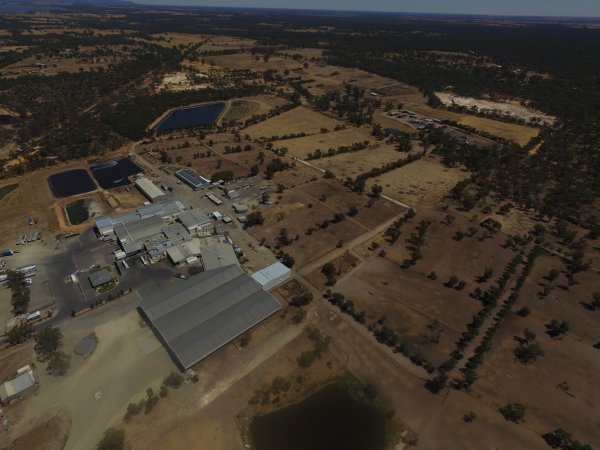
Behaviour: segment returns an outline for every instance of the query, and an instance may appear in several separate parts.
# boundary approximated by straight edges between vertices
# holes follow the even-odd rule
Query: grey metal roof
[[[186,228],[190,229],[212,223],[211,219],[205,214],[199,211],[195,210],[188,210],[179,214],[178,217],[181,222]]]
[[[88,275],[91,284],[95,288],[111,281],[113,277],[112,273],[107,269],[105,268],[94,272],[90,272]]]
[[[166,290],[143,299],[139,305],[181,368],[187,369],[248,330],[281,308],[279,302],[237,266],[232,265],[201,273]]]
[[[234,264],[235,265],[240,265],[232,245],[218,242],[213,244],[203,245],[200,249],[200,254],[205,270],[210,270]]]

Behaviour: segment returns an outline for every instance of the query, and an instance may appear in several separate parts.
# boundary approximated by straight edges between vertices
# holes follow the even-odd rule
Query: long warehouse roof
[[[281,305],[272,295],[262,289],[260,285],[235,264],[204,272],[161,292],[144,299],[140,302],[140,308],[150,322],[153,328],[181,369],[185,370],[242,334],[280,309]]]

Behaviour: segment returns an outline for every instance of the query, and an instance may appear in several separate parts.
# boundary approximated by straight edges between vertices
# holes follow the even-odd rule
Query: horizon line
[[[449,16],[488,17],[513,18],[518,18],[569,19],[600,20],[600,15],[594,16],[543,15],[545,14],[536,15],[528,14],[507,14],[493,13],[439,12],[409,11],[399,11],[379,10],[345,9],[309,8],[275,7],[245,6],[224,6],[212,5],[166,4],[143,3],[139,1],[132,0],[133,5],[167,8],[217,9],[234,10],[284,11],[288,12],[299,11],[297,12],[343,13],[357,13],[415,15]],[[96,4],[102,4],[101,2]]]

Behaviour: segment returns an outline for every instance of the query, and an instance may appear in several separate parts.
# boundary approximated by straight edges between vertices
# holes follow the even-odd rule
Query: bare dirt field
[[[322,128],[332,130],[338,125],[342,124],[342,122],[320,113],[303,107],[298,107],[262,122],[251,126],[245,129],[244,133],[248,134],[254,138],[278,136],[282,136],[287,134],[303,132],[309,134],[319,133]]]
[[[207,56],[207,61],[212,62],[219,67],[235,69],[243,69],[259,71],[272,70],[279,70],[283,71],[285,69],[294,70],[302,67],[302,62],[291,59],[278,56],[272,56],[267,63],[261,58],[257,61],[254,56],[249,51],[248,53],[228,55]]]
[[[72,421],[68,412],[63,409],[57,408],[49,410],[44,414],[31,419],[25,426],[30,430],[15,439],[11,442],[7,443],[8,447],[2,447],[8,450],[34,449],[45,450],[62,450],[69,437]],[[0,445],[2,445],[3,435],[5,433],[0,433]]]
[[[475,107],[480,110],[487,110],[498,111],[504,114],[509,114],[527,121],[531,119],[536,119],[550,123],[554,122],[555,118],[534,110],[522,105],[515,101],[497,102],[495,101],[483,100],[467,97],[457,96],[451,93],[445,92],[435,92],[436,95],[444,104],[449,106],[454,104],[471,108]]]
[[[350,146],[357,143],[363,143],[366,141],[372,143],[376,140],[371,134],[367,127],[361,128],[352,127],[338,131],[332,131],[324,133],[319,133],[304,137],[277,141],[273,143],[274,148],[279,149],[286,148],[289,154],[301,159],[305,159],[309,153],[313,153],[318,149],[325,153],[330,148],[336,149],[342,146]]]
[[[439,203],[459,181],[466,179],[468,174],[456,168],[449,169],[438,163],[430,160],[419,160],[405,166],[382,175],[368,180],[368,185],[377,184],[383,187],[384,194],[402,202],[419,207],[432,206]]]
[[[335,248],[336,244],[340,241],[348,241],[360,235],[365,230],[347,219],[335,224],[331,224],[325,229],[317,229],[317,224],[333,219],[334,211],[321,204],[316,203],[309,207],[312,203],[304,198],[292,193],[288,195],[284,194],[284,198],[273,208],[261,208],[265,217],[264,225],[252,227],[250,232],[258,239],[265,238],[268,245],[274,246],[281,229],[286,228],[289,238],[294,239],[297,235],[299,240],[295,240],[289,245],[282,249],[295,258],[295,266],[300,267]],[[305,234],[310,226],[316,230],[309,236]]]
[[[415,226],[425,217],[433,221],[427,230],[425,237],[426,242],[421,248],[422,258],[410,270],[425,276],[434,271],[439,278],[435,281],[440,285],[446,282],[453,274],[468,284],[463,291],[465,296],[477,286],[484,288],[501,274],[506,264],[515,256],[515,252],[501,247],[507,236],[503,233],[499,233],[495,236],[483,241],[479,239],[484,233],[484,228],[480,227],[476,221],[469,221],[459,215],[451,226],[441,222],[445,219],[445,213],[428,210],[419,210],[418,215],[402,227],[402,234],[399,240],[391,247],[387,244],[382,245],[386,252],[386,258],[398,265],[411,256],[405,241],[414,230]],[[494,274],[491,279],[484,283],[477,283],[476,278],[481,276],[486,267],[493,268]],[[478,231],[472,238],[467,236],[458,242],[453,238],[458,230],[466,234],[471,226]]]
[[[423,356],[434,365],[442,364],[454,348],[455,341],[459,338],[471,316],[479,309],[480,305],[465,293],[446,288],[438,281],[429,280],[421,274],[400,269],[397,265],[383,258],[377,257],[335,286],[332,290],[343,294],[348,300],[352,300],[357,311],[365,310],[367,317],[367,323],[375,323],[382,315],[386,317],[385,324],[399,334],[403,343],[412,351]],[[436,318],[444,325],[444,331],[438,344],[428,342],[428,327]]]
[[[329,170],[334,173],[336,177],[343,180],[348,177],[355,178],[360,174],[367,172],[373,168],[379,167],[385,164],[396,161],[403,158],[404,154],[399,152],[391,145],[379,143],[370,148],[356,152],[339,154],[332,157],[327,157],[309,161],[309,163],[323,170]]]
[[[485,118],[474,116],[465,116],[459,120],[458,123],[472,127],[478,130],[486,132],[498,137],[512,141],[513,141],[520,145],[526,145],[531,139],[539,134],[539,129]]]
[[[358,213],[350,219],[353,220],[368,228],[374,228],[389,219],[404,212],[404,209],[395,204],[382,199],[377,200],[372,206],[367,207],[368,199],[365,195],[358,194],[341,185],[338,181],[322,179],[306,184],[298,188],[299,191],[313,198],[318,199],[321,195],[325,196],[324,203],[334,210],[345,213],[353,206],[357,207]]]

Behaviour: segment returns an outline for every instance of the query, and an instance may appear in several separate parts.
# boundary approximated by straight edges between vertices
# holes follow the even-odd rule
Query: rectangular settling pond
[[[90,167],[91,172],[98,183],[103,189],[110,189],[130,184],[129,177],[143,172],[141,168],[127,158],[124,158],[117,161],[109,161],[97,164]]]
[[[67,197],[92,191],[96,189],[96,185],[88,173],[85,169],[76,169],[72,170],[61,172],[48,177],[48,182],[53,194],[57,197]]]
[[[347,391],[335,384],[327,386],[300,402],[262,416],[255,417],[251,423],[250,430],[255,449],[261,450],[383,450],[385,438],[385,420],[378,411],[353,399]]]
[[[226,106],[225,102],[217,102],[208,104],[179,108],[173,110],[161,121],[153,128],[157,132],[211,125],[216,122]]]

